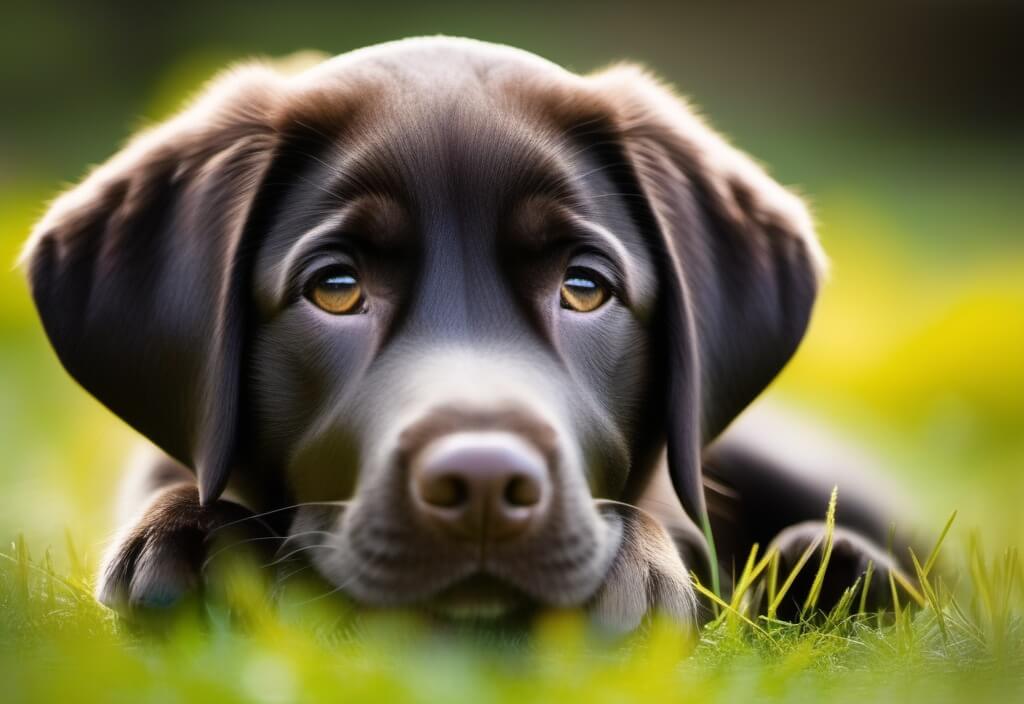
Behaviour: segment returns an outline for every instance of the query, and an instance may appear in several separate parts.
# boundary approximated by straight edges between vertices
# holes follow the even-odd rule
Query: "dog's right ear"
[[[235,447],[246,277],[244,235],[260,186],[272,160],[278,136],[271,119],[284,87],[282,75],[268,67],[256,65],[234,70],[214,83],[195,104],[173,119],[141,135],[81,183],[58,198],[35,229],[22,257],[43,326],[62,364],[84,388],[173,457],[196,470],[203,501],[217,498],[226,483]]]
[[[679,97],[643,70],[622,65],[589,78],[610,117],[630,175],[627,193],[635,187],[644,198],[638,200],[638,219],[651,234],[651,242],[661,261],[667,362],[669,428],[667,448],[670,474],[685,510],[709,532],[701,473],[701,452],[777,375],[793,354],[805,333],[825,268],[825,259],[804,203],[708,127]]]

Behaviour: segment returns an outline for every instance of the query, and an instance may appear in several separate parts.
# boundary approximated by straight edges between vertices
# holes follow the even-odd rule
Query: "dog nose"
[[[542,521],[550,500],[550,484],[545,457],[528,442],[510,433],[498,432],[465,432],[443,436],[426,446],[414,460],[411,469],[412,493],[417,511],[428,521],[452,537],[477,541],[504,541],[520,536]]]

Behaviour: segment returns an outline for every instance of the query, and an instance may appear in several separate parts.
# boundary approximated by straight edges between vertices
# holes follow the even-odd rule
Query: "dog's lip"
[[[530,605],[531,601],[523,592],[505,581],[481,571],[472,574],[443,589],[425,604],[428,610],[450,619],[459,620],[492,620],[499,619],[524,609]]]
[[[354,549],[353,521],[340,521],[341,516],[351,519],[357,503],[350,501],[301,508],[292,526],[294,533],[288,540],[301,548],[317,545],[331,548],[306,554],[320,576],[358,603],[370,607],[399,607],[427,611],[448,620],[498,620],[525,615],[542,608],[575,608],[586,603],[601,585],[619,551],[622,538],[622,521],[618,502],[594,500],[597,513],[596,554],[589,550],[584,556],[574,553],[574,569],[567,569],[563,556],[545,559],[551,540],[510,547],[494,545],[489,550],[480,545],[454,555],[449,550],[433,559],[419,558],[413,553],[404,552],[385,566],[373,565],[374,579],[361,579],[367,568],[364,555],[373,549]]]

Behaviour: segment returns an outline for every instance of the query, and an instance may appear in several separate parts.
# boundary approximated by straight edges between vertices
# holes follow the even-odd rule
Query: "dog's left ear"
[[[254,66],[230,71],[183,113],[138,137],[76,187],[59,197],[36,227],[23,255],[31,290],[46,332],[63,366],[91,394],[170,455],[196,471],[203,502],[218,498],[227,481],[235,449],[240,389],[246,273],[244,235],[257,192],[273,155],[277,137],[268,118],[281,90],[279,75],[269,68]]]
[[[707,524],[700,466],[702,447],[720,433],[773,379],[793,354],[804,334],[826,263],[804,204],[704,124],[678,97],[638,68],[621,65],[587,79],[598,90],[646,208],[643,214],[648,228],[656,231],[657,248],[663,250],[661,279],[669,365],[668,448],[671,476],[684,507],[692,517]]]

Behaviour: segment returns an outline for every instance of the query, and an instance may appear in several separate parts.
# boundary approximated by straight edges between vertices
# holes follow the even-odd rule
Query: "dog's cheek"
[[[629,312],[613,299],[592,314],[563,310],[560,315],[558,327],[559,345],[566,364],[573,369],[586,384],[594,388],[609,388],[613,386],[617,370],[623,358],[629,351]]]
[[[571,395],[573,406],[572,415],[576,435],[583,451],[589,481],[595,497],[621,498],[635,459],[645,453],[637,445],[638,438],[646,442],[647,434],[641,420],[650,405],[647,401],[649,358],[649,347],[646,334],[627,308],[613,301],[608,309],[592,314],[566,313],[560,326],[561,348],[566,365],[572,370],[569,377],[577,387]]]
[[[304,439],[296,446],[286,467],[287,484],[294,498],[299,503],[315,501],[338,501],[350,499],[354,492],[362,461],[362,455],[357,433],[350,427],[339,422],[328,424],[326,429]]]
[[[253,423],[259,448],[256,460],[266,465],[283,466],[286,458],[295,456],[303,450],[299,443],[314,445],[328,424],[335,423],[340,410],[357,388],[372,357],[372,323],[363,316],[345,316],[353,320],[334,320],[304,302],[298,302],[276,320],[262,327],[252,347],[251,397],[253,402]],[[320,460],[345,448],[346,442],[343,436],[335,448],[314,448],[306,455]],[[359,409],[346,408],[342,421]]]

